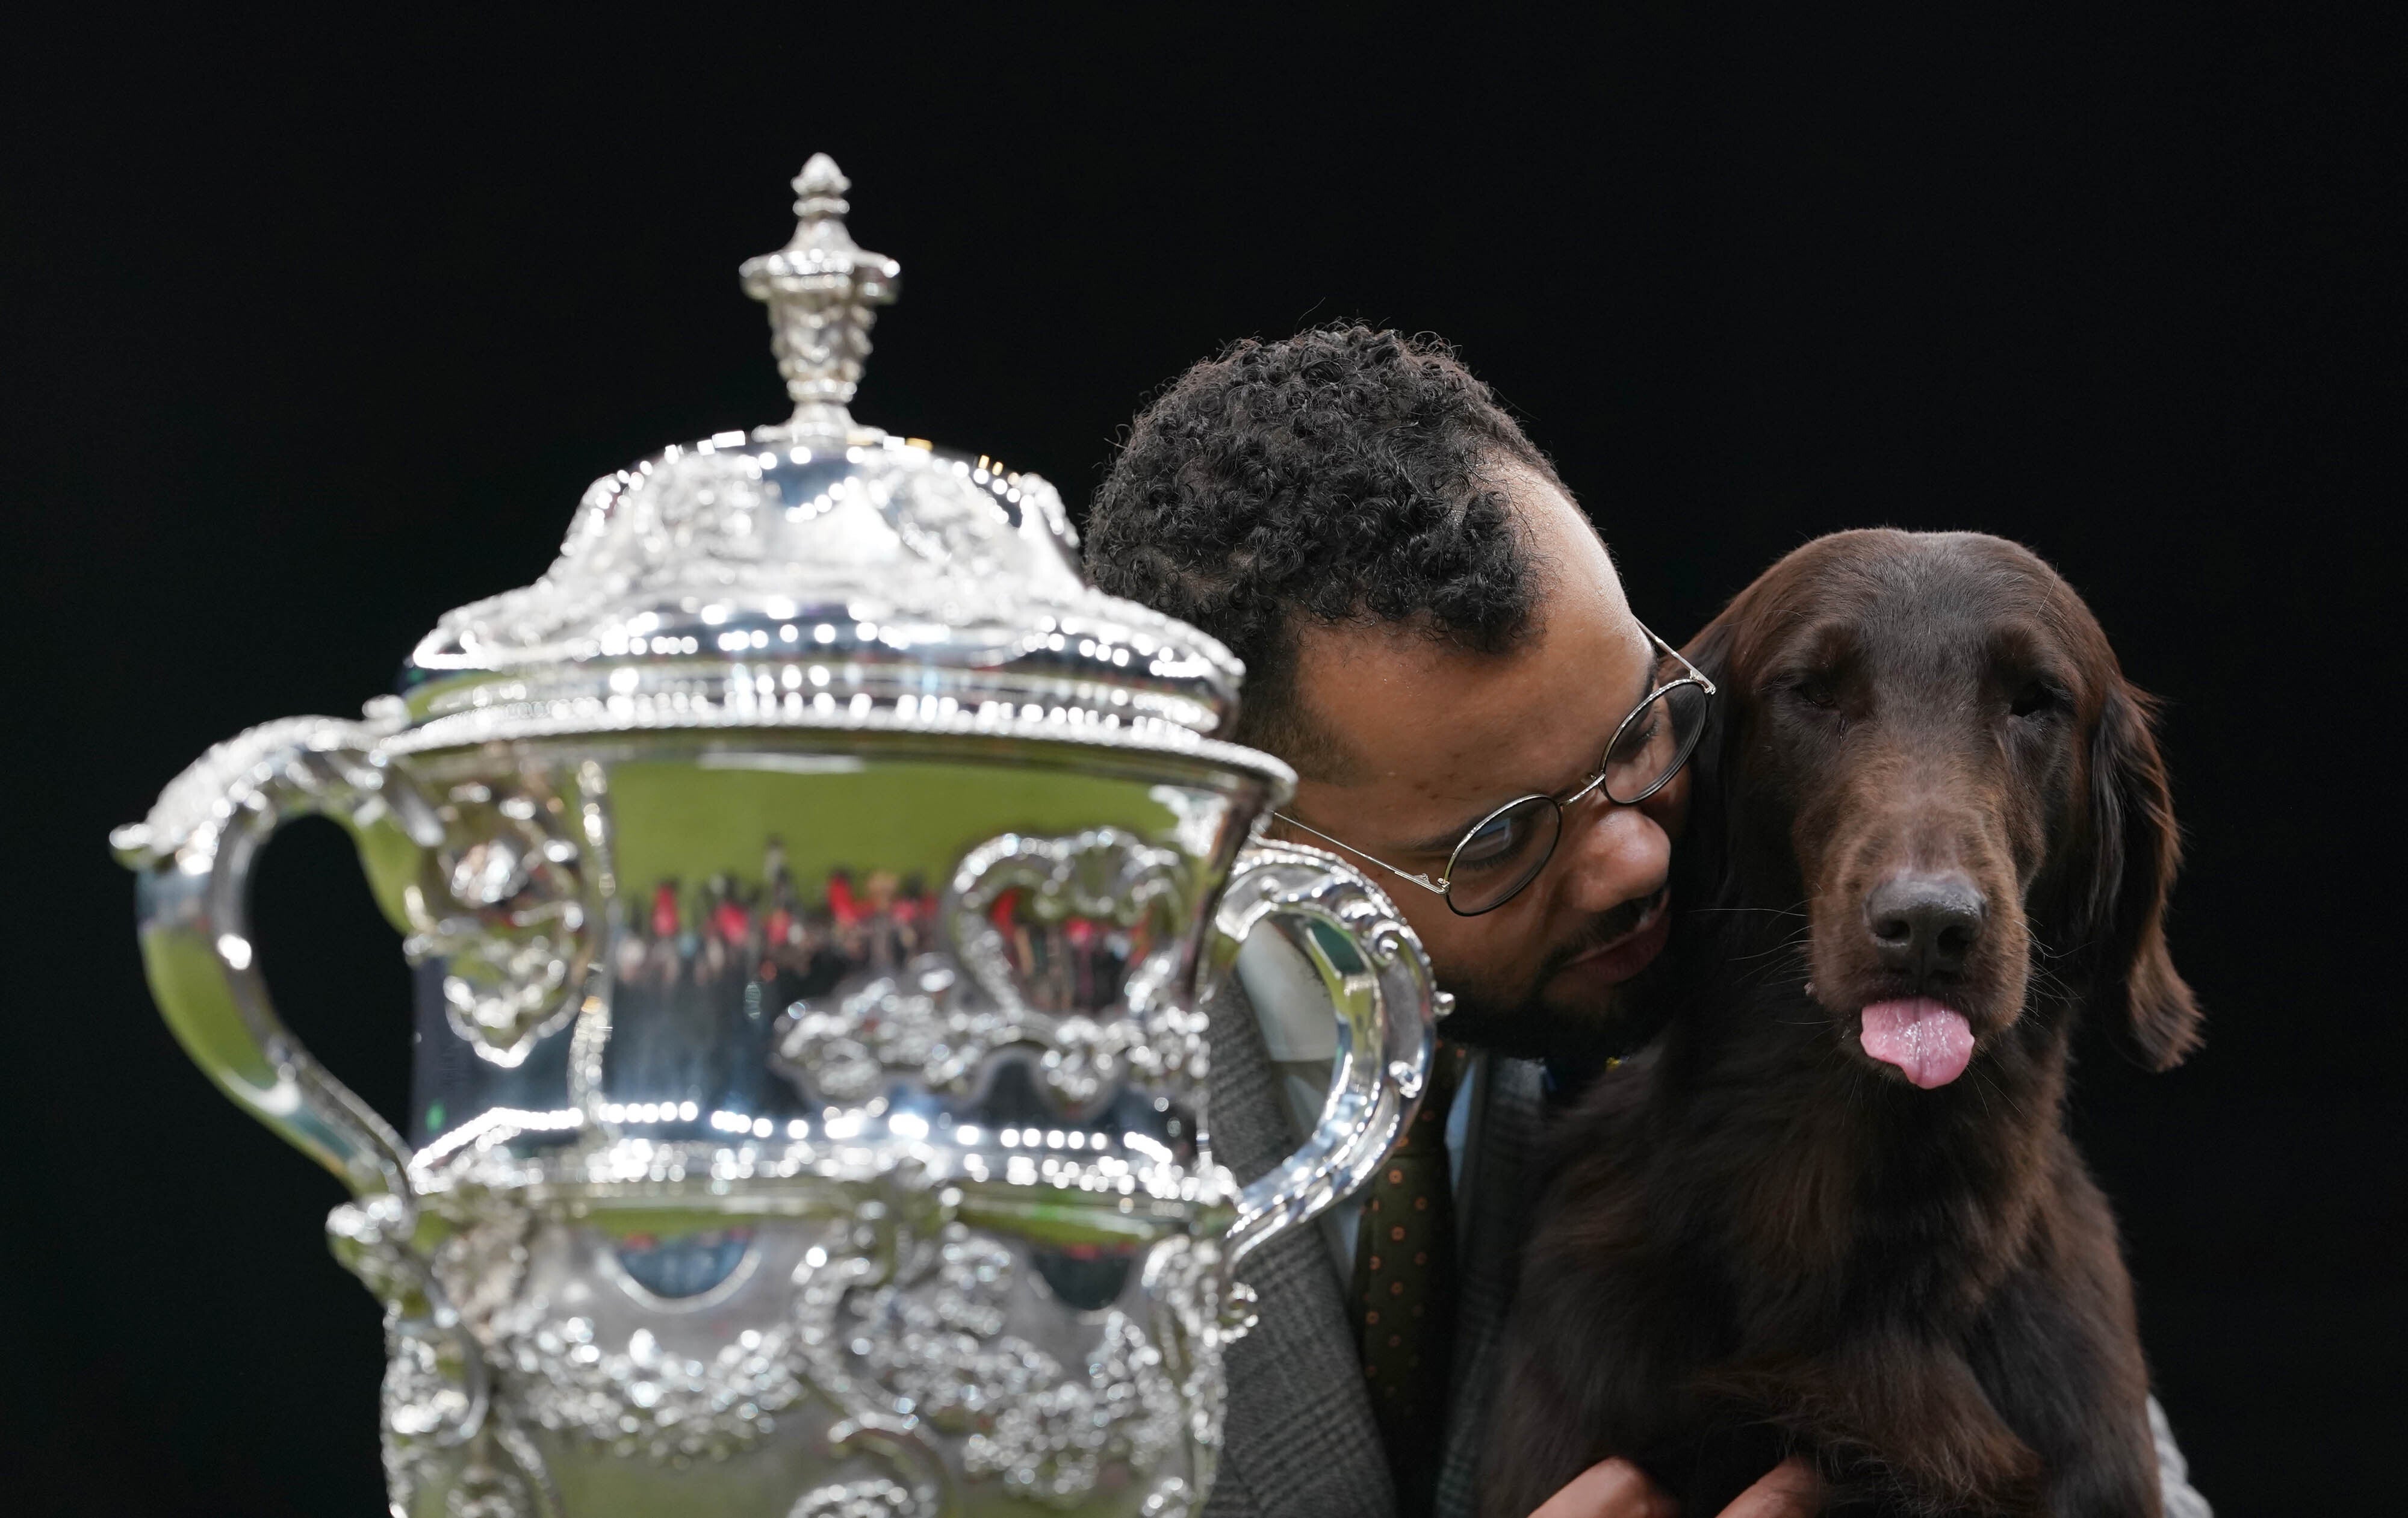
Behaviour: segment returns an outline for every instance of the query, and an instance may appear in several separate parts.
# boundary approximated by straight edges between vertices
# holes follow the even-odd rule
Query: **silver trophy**
[[[1223,1350],[1249,1321],[1236,1268],[1250,1250],[1331,1205],[1380,1163],[1422,1088],[1440,1004],[1425,953],[1381,893],[1329,854],[1251,838],[1294,779],[1277,759],[1222,742],[1241,670],[1212,638],[1084,583],[1060,498],[1039,477],[854,423],[846,409],[899,268],[847,236],[844,178],[821,155],[800,174],[794,240],[742,267],[745,291],[767,303],[795,414],[786,422],[668,449],[591,487],[548,574],[447,616],[410,657],[403,695],[371,701],[360,722],[309,716],[261,725],[208,752],[112,842],[139,878],[140,942],[158,1005],[189,1053],[233,1098],[351,1187],[328,1224],[335,1252],[385,1306],[383,1448],[393,1511],[407,1518],[645,1514],[852,1518],[1054,1512],[1174,1516],[1201,1505],[1220,1437]],[[284,821],[315,812],[344,824],[417,972],[419,1033],[408,1141],[310,1058],[278,1019],[254,960],[245,895],[253,852]],[[1211,1157],[1205,995],[1256,925],[1286,935],[1326,978],[1340,1033],[1333,1084],[1316,1132],[1284,1165],[1242,1187]]]

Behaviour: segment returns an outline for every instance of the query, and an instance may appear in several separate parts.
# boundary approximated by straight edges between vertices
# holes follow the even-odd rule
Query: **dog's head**
[[[1689,842],[1716,905],[1804,909],[1810,993],[1834,1022],[1844,1048],[1890,1078],[1943,1085],[2039,1005],[2085,1003],[2105,1017],[2143,1064],[2167,1068],[2197,1044],[2199,1012],[2169,957],[2160,924],[2179,848],[2147,697],[2128,683],[2094,616],[2058,575],[2025,548],[1988,536],[1872,531],[1836,533],[1790,553],[1738,597],[1688,651],[1725,692],[1698,760],[1698,811]]]

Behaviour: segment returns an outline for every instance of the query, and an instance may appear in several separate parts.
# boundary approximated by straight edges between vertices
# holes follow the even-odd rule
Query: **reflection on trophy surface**
[[[1438,1001],[1422,951],[1378,891],[1326,853],[1248,840],[1293,780],[1278,760],[1213,739],[1233,713],[1240,670],[1210,637],[1083,584],[1059,497],[1039,477],[855,424],[846,410],[898,267],[846,235],[843,178],[821,156],[798,179],[795,241],[744,266],[746,291],[767,304],[793,419],[666,451],[589,490],[553,567],[532,585],[449,614],[363,721],[299,717],[252,730],[204,755],[115,846],[140,879],[142,949],[160,1007],[191,1054],[230,1096],[352,1188],[328,1224],[337,1254],[385,1305],[384,1453],[394,1511],[408,1518],[701,1512],[808,1518],[1064,1511],[1172,1515],[1199,1506],[1220,1436],[1222,1349],[1246,1324],[1241,1256],[1332,1203],[1381,1160],[1422,1087]],[[419,1037],[406,1139],[311,1060],[278,1021],[253,960],[244,892],[253,853],[283,820],[317,811],[345,825],[418,973]],[[1255,926],[1287,935],[1323,974],[1342,1032],[1321,1126],[1289,1163],[1242,1189],[1212,1160],[1202,995]]]

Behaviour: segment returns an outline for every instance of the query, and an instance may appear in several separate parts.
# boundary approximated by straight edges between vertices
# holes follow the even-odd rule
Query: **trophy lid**
[[[415,751],[514,738],[691,727],[800,726],[986,733],[1184,751],[1211,747],[1256,769],[1282,770],[1274,759],[1207,741],[1233,719],[1242,667],[1222,644],[1189,625],[1088,586],[1078,565],[1077,539],[1055,489],[1035,474],[855,423],[847,410],[862,373],[876,308],[896,298],[900,265],[855,245],[843,223],[849,182],[822,153],[794,181],[798,225],[788,246],[742,265],[743,289],[768,306],[775,351],[796,411],[785,422],[669,447],[588,489],[554,565],[534,584],[452,610],[417,647],[404,674],[408,727],[393,743]]]

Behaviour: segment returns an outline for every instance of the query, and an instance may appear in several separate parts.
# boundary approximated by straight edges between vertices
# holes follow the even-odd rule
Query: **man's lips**
[[[1627,929],[1596,946],[1578,953],[1559,966],[1558,973],[1570,972],[1598,982],[1612,984],[1631,979],[1647,967],[1662,951],[1670,932],[1669,887],[1634,905],[1638,918]]]

